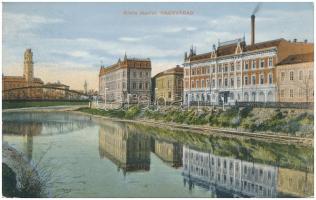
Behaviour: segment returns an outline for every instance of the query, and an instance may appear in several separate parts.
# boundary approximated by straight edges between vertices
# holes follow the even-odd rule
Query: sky
[[[152,63],[152,77],[159,72],[182,64],[185,51],[189,51],[191,44],[195,46],[198,54],[211,51],[213,44],[217,45],[218,41],[224,42],[245,36],[246,42],[250,43],[250,16],[259,3],[164,3],[159,3],[3,3],[3,32],[2,67],[4,75],[23,75],[23,56],[25,49],[31,48],[33,52],[35,76],[41,78],[45,83],[59,81],[68,85],[73,89],[83,89],[84,81],[87,80],[89,89],[98,89],[98,74],[101,63],[106,66],[116,63],[119,58],[123,58],[126,51],[127,57],[150,58]],[[284,38],[288,40],[298,39],[300,41],[307,40],[313,43],[313,3],[267,3],[260,3],[259,9],[256,14],[256,42]],[[165,15],[169,11],[178,11],[175,15]],[[179,11],[186,11],[182,15]]]

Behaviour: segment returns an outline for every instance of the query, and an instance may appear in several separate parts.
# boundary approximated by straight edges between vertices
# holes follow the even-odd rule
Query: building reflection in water
[[[150,137],[143,134],[137,133],[137,129],[133,128],[133,127],[123,123],[110,123],[106,124],[104,123],[100,125],[99,134],[99,153],[101,158],[105,157],[112,161],[118,168],[118,170],[122,170],[125,176],[127,172],[146,171],[150,171]]]
[[[182,167],[182,146],[180,143],[176,142],[172,142],[162,139],[156,139],[155,138],[153,146],[154,145],[153,151],[163,162],[172,167],[177,168]]]
[[[244,161],[232,158],[213,155],[212,153],[196,150],[187,146],[183,146],[183,170],[182,174],[184,178],[184,186],[188,185],[190,190],[196,185],[208,189],[216,197],[264,197],[271,198],[276,197],[279,195],[304,196],[313,195],[313,174],[301,172],[294,170],[286,169],[267,165]]]

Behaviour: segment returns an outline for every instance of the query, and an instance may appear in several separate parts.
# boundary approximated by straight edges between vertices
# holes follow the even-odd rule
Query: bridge
[[[7,89],[2,91],[3,96],[3,100],[26,100],[30,99],[43,100],[54,100],[58,99],[63,100],[82,99],[82,97],[84,97],[89,100],[92,100],[94,96],[93,94],[88,94],[78,91],[65,88],[41,85],[39,86],[29,86],[13,88]],[[28,95],[29,90],[34,90],[35,89],[46,89],[46,91],[42,91],[34,95]],[[55,92],[59,90],[59,93]]]

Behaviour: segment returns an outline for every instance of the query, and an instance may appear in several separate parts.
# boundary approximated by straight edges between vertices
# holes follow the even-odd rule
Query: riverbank
[[[275,132],[256,132],[246,131],[239,127],[234,128],[230,127],[226,128],[222,127],[212,127],[207,124],[182,124],[171,121],[148,118],[145,113],[149,111],[142,111],[136,108],[137,107],[133,107],[126,111],[122,110],[108,110],[108,111],[96,109],[85,108],[81,108],[73,112],[85,113],[91,116],[95,116],[104,119],[125,122],[140,123],[149,126],[162,128],[166,128],[174,130],[184,130],[194,132],[205,135],[219,135],[229,137],[236,137],[240,138],[242,137],[273,142],[289,144],[296,144],[312,146],[313,144],[313,137],[295,136],[290,135],[285,133]]]
[[[14,101],[3,101],[2,104],[2,109],[15,109],[19,108],[36,107],[40,107],[59,106],[64,106],[79,105],[83,106],[84,105],[88,105],[89,103],[90,102],[85,100],[83,101],[57,101],[59,100],[53,101],[16,101],[12,100]]]
[[[14,148],[6,143],[2,143],[2,155],[3,175],[3,188],[5,188],[5,192],[3,189],[3,194],[7,197],[33,197],[35,198],[42,197],[43,193],[44,193],[45,185],[37,170],[31,163],[27,161],[23,154],[19,152]]]

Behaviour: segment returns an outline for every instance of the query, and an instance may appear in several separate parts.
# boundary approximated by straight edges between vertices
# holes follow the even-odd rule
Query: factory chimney
[[[253,13],[251,16],[251,45],[254,45],[255,43],[255,16]]]

